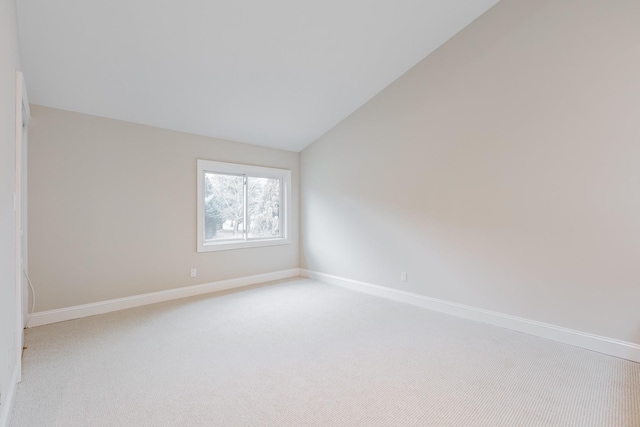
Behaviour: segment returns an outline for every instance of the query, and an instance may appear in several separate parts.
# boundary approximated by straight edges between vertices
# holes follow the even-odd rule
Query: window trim
[[[267,167],[198,159],[197,164],[197,252],[206,252],[281,245],[291,244],[291,206],[291,170]],[[213,242],[205,242],[204,235],[205,210],[204,201],[204,177],[206,172],[237,175],[244,175],[250,177],[282,179],[282,200],[284,217],[282,221],[283,237],[263,239],[237,240],[224,240]]]

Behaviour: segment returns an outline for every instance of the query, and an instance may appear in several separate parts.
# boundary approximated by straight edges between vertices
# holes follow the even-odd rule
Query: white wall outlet
[[[408,281],[408,277],[407,272],[401,272],[400,274],[400,278],[401,282],[406,282]]]
[[[190,277],[192,278],[196,277],[197,273],[197,272],[196,268],[191,268],[190,273]]]

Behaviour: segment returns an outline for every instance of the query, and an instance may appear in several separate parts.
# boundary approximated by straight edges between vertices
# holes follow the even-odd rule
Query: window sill
[[[232,250],[240,249],[273,246],[291,244],[291,239],[287,238],[278,238],[276,239],[268,239],[258,240],[223,242],[225,241],[218,242],[206,243],[199,246],[197,251],[198,253],[205,252]]]

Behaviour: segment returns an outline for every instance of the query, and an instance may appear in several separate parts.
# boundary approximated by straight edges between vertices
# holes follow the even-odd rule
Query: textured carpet
[[[640,364],[487,325],[466,320],[308,280],[295,280],[171,302],[34,328],[27,331],[23,381],[19,386],[12,419],[12,427],[33,426],[528,426],[640,426]]]

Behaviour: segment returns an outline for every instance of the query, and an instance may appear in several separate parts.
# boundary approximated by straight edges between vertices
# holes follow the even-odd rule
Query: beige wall
[[[203,137],[33,105],[29,139],[29,270],[37,295],[36,312],[221,280],[294,268],[298,268],[298,210],[299,154]],[[196,162],[198,158],[291,169],[293,188],[293,243],[288,245],[196,254]],[[192,280],[189,274],[192,267],[197,268],[198,276]]]
[[[610,337],[640,343],[640,27],[640,3],[636,0],[503,0],[493,8],[302,153],[301,264],[305,268]],[[400,271],[408,271],[409,282],[400,283]]]
[[[15,178],[15,126],[16,70],[20,69],[20,57],[17,32],[16,9],[14,0],[0,0],[0,391],[2,398],[0,409],[1,415],[9,388],[15,361],[15,352],[8,353],[14,348],[16,325],[15,265],[15,218],[13,210],[13,198]]]

